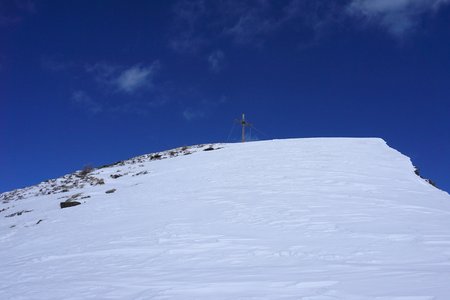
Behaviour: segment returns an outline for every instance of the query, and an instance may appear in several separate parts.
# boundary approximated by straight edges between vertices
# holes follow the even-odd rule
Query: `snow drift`
[[[31,187],[0,195],[0,299],[289,299],[322,300],[334,299],[423,300],[450,299],[450,196],[432,186],[414,174],[414,168],[409,159],[377,139],[317,138],[267,141],[241,144],[227,144],[186,147],[158,154],[146,155],[91,171],[75,173]],[[81,205],[60,209],[60,202],[75,202]]]

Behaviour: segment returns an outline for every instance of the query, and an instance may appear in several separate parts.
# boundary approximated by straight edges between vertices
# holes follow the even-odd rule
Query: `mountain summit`
[[[374,138],[313,138],[265,141],[240,144],[218,144],[187,147],[141,156],[97,169],[86,169],[35,186],[0,194],[0,294],[2,299],[229,299],[380,300],[450,300],[450,196],[417,176],[409,158],[387,146],[383,140]]]

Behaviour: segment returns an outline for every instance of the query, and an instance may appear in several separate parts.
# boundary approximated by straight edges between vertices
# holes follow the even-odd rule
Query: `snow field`
[[[58,205],[60,194],[27,198],[0,206],[9,208],[8,213],[21,210],[33,210],[29,213],[9,218],[0,217],[0,299],[240,299],[367,300],[450,300],[450,196],[430,185],[416,175],[410,160],[378,139],[319,138],[282,140],[221,145],[221,149],[134,165],[116,166],[94,171],[95,175],[105,180],[105,185],[84,187],[78,191],[90,196],[82,205],[61,210]],[[111,179],[110,174],[149,171],[144,175]],[[113,187],[117,191],[111,194],[104,193]]]

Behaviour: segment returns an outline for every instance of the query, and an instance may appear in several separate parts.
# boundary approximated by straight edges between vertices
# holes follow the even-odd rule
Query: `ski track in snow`
[[[95,170],[92,175],[104,179],[105,185],[87,186],[67,192],[68,196],[78,193],[88,196],[80,206],[63,209],[58,208],[62,193],[32,197],[0,204],[0,237],[0,299],[291,299],[314,300],[450,300],[450,196],[428,184],[415,174],[410,160],[378,139],[319,138],[282,140],[221,145],[221,149],[205,152],[200,147],[191,155]],[[6,218],[10,213],[29,210],[21,215]],[[126,174],[113,180],[110,174]],[[105,194],[111,188],[117,189],[114,193]],[[144,170],[147,174],[132,176]]]

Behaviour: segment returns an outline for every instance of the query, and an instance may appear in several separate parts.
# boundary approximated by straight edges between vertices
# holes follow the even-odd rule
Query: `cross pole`
[[[250,127],[251,125],[251,123],[247,122],[245,119],[245,115],[243,112],[242,117],[242,119],[240,120],[236,120],[237,122],[241,124],[242,128],[242,141],[244,144],[245,140],[245,127]]]

